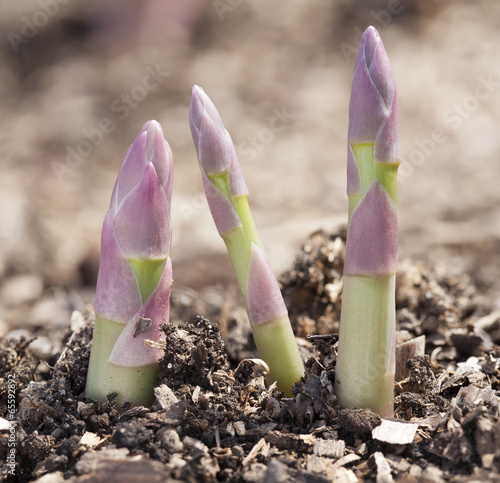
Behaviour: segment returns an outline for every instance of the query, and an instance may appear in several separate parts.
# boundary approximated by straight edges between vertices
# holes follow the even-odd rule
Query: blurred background
[[[471,273],[480,291],[498,306],[500,233],[500,2],[492,0],[365,0],[289,0],[281,3],[264,0],[0,0],[0,336],[15,328],[67,325],[71,308],[92,301],[99,260],[100,231],[116,176],[125,152],[147,119],[158,119],[173,150],[175,169],[173,208],[174,236],[172,251],[175,285],[198,289],[235,284],[232,270],[206,204],[188,122],[188,111],[192,84],[201,85],[216,104],[235,143],[250,194],[251,209],[276,274],[290,267],[302,241],[315,229],[333,230],[346,221],[346,141],[350,87],[355,57],[361,34],[370,23],[378,29],[390,58],[399,93],[402,161],[399,188],[400,256]]]

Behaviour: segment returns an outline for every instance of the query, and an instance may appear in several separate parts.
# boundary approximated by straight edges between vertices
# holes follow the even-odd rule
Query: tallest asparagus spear
[[[396,191],[397,171],[400,160],[398,132],[398,108],[396,88],[388,58],[379,35],[374,27],[369,27],[362,36],[355,65],[349,111],[347,189],[349,201],[349,222],[344,271],[344,282],[338,355],[336,373],[336,393],[342,406],[370,408],[384,417],[393,415],[393,393],[395,350],[395,275],[397,263],[397,234]]]

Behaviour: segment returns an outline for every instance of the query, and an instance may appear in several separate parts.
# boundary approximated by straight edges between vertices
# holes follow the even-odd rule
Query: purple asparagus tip
[[[370,25],[362,36],[355,65],[349,111],[349,124],[348,137],[351,145],[374,143],[374,160],[381,162],[398,163],[400,159],[398,129],[398,110],[397,91],[390,64],[381,39],[376,29]]]
[[[110,209],[114,212],[113,221],[117,240],[126,258],[163,258],[168,255],[170,247],[171,231],[169,209],[171,201],[173,170],[173,162],[171,150],[163,135],[160,124],[154,120],[146,123],[128,151],[117,178],[111,201]]]
[[[201,87],[194,85],[192,92],[192,97],[189,116],[191,131],[197,153],[206,195],[216,225],[220,235],[224,237],[229,232],[241,225],[239,218],[233,206],[234,198],[249,195],[241,170],[234,145],[229,134],[225,128],[216,107]],[[221,191],[213,182],[213,176],[227,176],[228,193]]]
[[[192,96],[189,117],[192,136],[197,152],[200,165],[208,176],[221,174],[227,172],[236,155],[230,135],[226,130],[219,114],[213,103],[201,87],[194,85],[192,92]]]
[[[170,209],[173,173],[173,162],[171,150],[164,137],[160,124],[154,120],[146,123],[129,149],[119,171],[113,192],[110,207],[104,221],[101,242],[101,258],[96,290],[95,308],[97,314],[104,318],[124,323],[129,321],[142,304],[141,297],[129,260],[159,260],[168,258],[171,244],[171,220]]]

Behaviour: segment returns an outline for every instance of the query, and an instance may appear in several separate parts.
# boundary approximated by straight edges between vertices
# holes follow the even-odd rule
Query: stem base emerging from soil
[[[395,335],[395,275],[384,277],[344,276],[344,282],[339,340],[339,350],[336,367],[335,388],[340,405],[347,407],[369,408],[383,417],[393,417],[394,380],[395,364],[394,355]]]
[[[108,395],[113,393],[117,394],[116,401],[120,407],[126,402],[130,402],[134,406],[142,406],[149,407],[154,401],[154,395],[153,388],[156,382],[158,368],[157,364],[137,367],[128,367],[118,366],[109,362],[111,352],[118,337],[125,325],[96,317],[94,332],[85,393],[89,398],[105,401]]]
[[[277,318],[266,323],[252,326],[254,337],[259,355],[268,365],[270,369],[270,373],[267,378],[269,382],[279,381],[277,386],[279,390],[284,392],[286,396],[291,397],[292,395],[291,389],[294,383],[300,381],[304,374],[304,368],[292,328],[290,324],[288,316]]]

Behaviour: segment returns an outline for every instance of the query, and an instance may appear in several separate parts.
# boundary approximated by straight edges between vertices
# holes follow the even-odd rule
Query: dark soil
[[[395,418],[384,420],[368,410],[338,408],[333,391],[336,335],[338,331],[345,231],[331,234],[317,231],[305,242],[292,268],[281,277],[281,285],[306,363],[306,378],[294,386],[295,398],[288,398],[266,384],[264,370],[256,356],[237,292],[231,290],[199,294],[178,288],[172,299],[172,323],[164,328],[166,339],[154,406],[117,409],[112,397],[105,403],[96,403],[83,396],[91,340],[92,313],[73,314],[71,329],[63,341],[63,350],[53,355],[50,372],[28,346],[30,341],[7,339],[0,343],[0,414],[4,419],[0,436],[0,455],[4,462],[15,448],[15,466],[2,465],[1,474],[6,481],[73,482],[185,481],[190,482],[345,482],[368,481],[471,482],[500,481],[500,347],[500,313],[491,311],[476,295],[473,281],[464,274],[437,273],[429,268],[403,260],[398,271],[397,302],[398,341],[402,348],[414,347],[415,338],[425,336],[425,352],[405,360],[406,351],[399,349],[400,378],[395,385]],[[11,421],[9,381],[15,381],[15,422],[10,429],[5,421]]]

